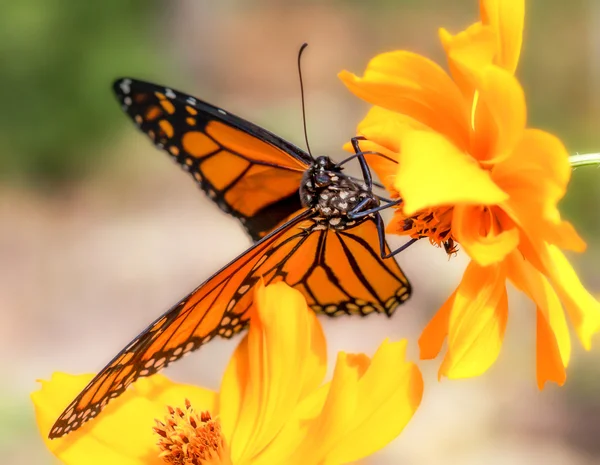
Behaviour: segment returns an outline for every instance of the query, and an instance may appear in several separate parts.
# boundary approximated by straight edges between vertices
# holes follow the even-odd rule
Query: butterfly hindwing
[[[378,243],[378,235],[375,220],[369,219],[354,227],[341,231],[324,230],[320,231],[319,245],[312,264],[296,287],[304,293],[310,306],[316,311],[332,316],[347,314],[356,314],[365,315],[375,312],[391,315],[398,305],[407,300],[411,293],[411,286],[395,259],[381,259]],[[386,243],[386,253],[390,252]]]
[[[126,78],[117,80],[114,84],[113,89],[125,111],[144,133],[148,135],[159,148],[167,152],[191,175],[206,194],[224,211],[238,218],[254,240],[258,240],[301,207],[298,190],[303,173],[312,161],[311,157],[299,148],[279,137],[243,119],[191,96],[172,89],[141,81]]]
[[[98,414],[111,399],[119,395],[137,378],[151,375],[189,352],[197,349],[216,336],[228,338],[239,332],[247,326],[256,283],[262,278],[267,285],[282,280],[304,293],[312,309],[334,316],[342,314],[367,314],[373,312],[391,312],[411,294],[408,281],[394,260],[382,260],[371,246],[376,229],[374,221],[368,220],[357,226],[341,233],[329,229],[314,219],[310,210],[305,210],[293,219],[264,238],[206,281],[147,328],[113,359],[66,409],[56,422],[50,433],[50,438],[62,436]],[[368,276],[354,271],[368,266]]]

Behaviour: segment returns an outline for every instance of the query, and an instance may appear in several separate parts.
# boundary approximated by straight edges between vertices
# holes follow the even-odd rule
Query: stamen
[[[210,413],[206,411],[199,414],[192,408],[190,401],[185,399],[185,410],[167,406],[168,414],[163,421],[155,420],[156,424],[153,430],[160,437],[157,444],[160,450],[159,456],[168,464],[177,465],[230,465],[229,452],[222,434],[220,422],[212,419]]]
[[[412,216],[404,218],[401,234],[410,236],[414,239],[428,238],[431,244],[440,247],[444,247],[449,256],[456,253],[458,249],[451,231],[451,226],[453,207],[439,207],[439,208],[423,210]],[[401,210],[397,210],[396,215],[400,214]]]

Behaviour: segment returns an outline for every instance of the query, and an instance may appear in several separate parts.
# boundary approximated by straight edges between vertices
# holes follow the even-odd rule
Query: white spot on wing
[[[121,90],[124,94],[128,94],[131,92],[131,88],[130,87],[132,82],[131,79],[123,79],[120,84],[120,88]]]
[[[165,88],[165,95],[167,98],[172,99],[176,98],[176,96],[173,90],[169,88]]]

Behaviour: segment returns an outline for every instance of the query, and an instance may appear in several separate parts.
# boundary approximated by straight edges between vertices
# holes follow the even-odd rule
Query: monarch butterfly
[[[49,437],[56,438],[76,429],[99,413],[109,400],[120,395],[136,378],[150,375],[218,336],[229,338],[246,327],[253,298],[252,288],[262,278],[266,284],[282,279],[303,293],[312,309],[331,316],[383,312],[389,315],[410,296],[410,284],[394,259],[382,259],[392,254],[384,239],[379,198],[373,194],[370,174],[356,138],[352,141],[363,171],[364,184],[344,174],[341,165],[324,156],[316,158],[264,129],[198,99],[171,89],[131,79],[120,79],[115,82],[114,90],[125,111],[158,146],[166,151],[196,180],[199,185],[221,209],[239,219],[256,243],[198,287],[156,320],[123,349],[90,383],[64,411],[51,429]]]

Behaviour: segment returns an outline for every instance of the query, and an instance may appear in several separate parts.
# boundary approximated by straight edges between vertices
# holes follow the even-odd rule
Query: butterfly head
[[[328,187],[334,182],[338,172],[341,172],[341,168],[336,166],[329,157],[321,156],[316,159],[312,169],[313,171],[312,179],[313,177],[314,186],[318,189],[322,189]]]

